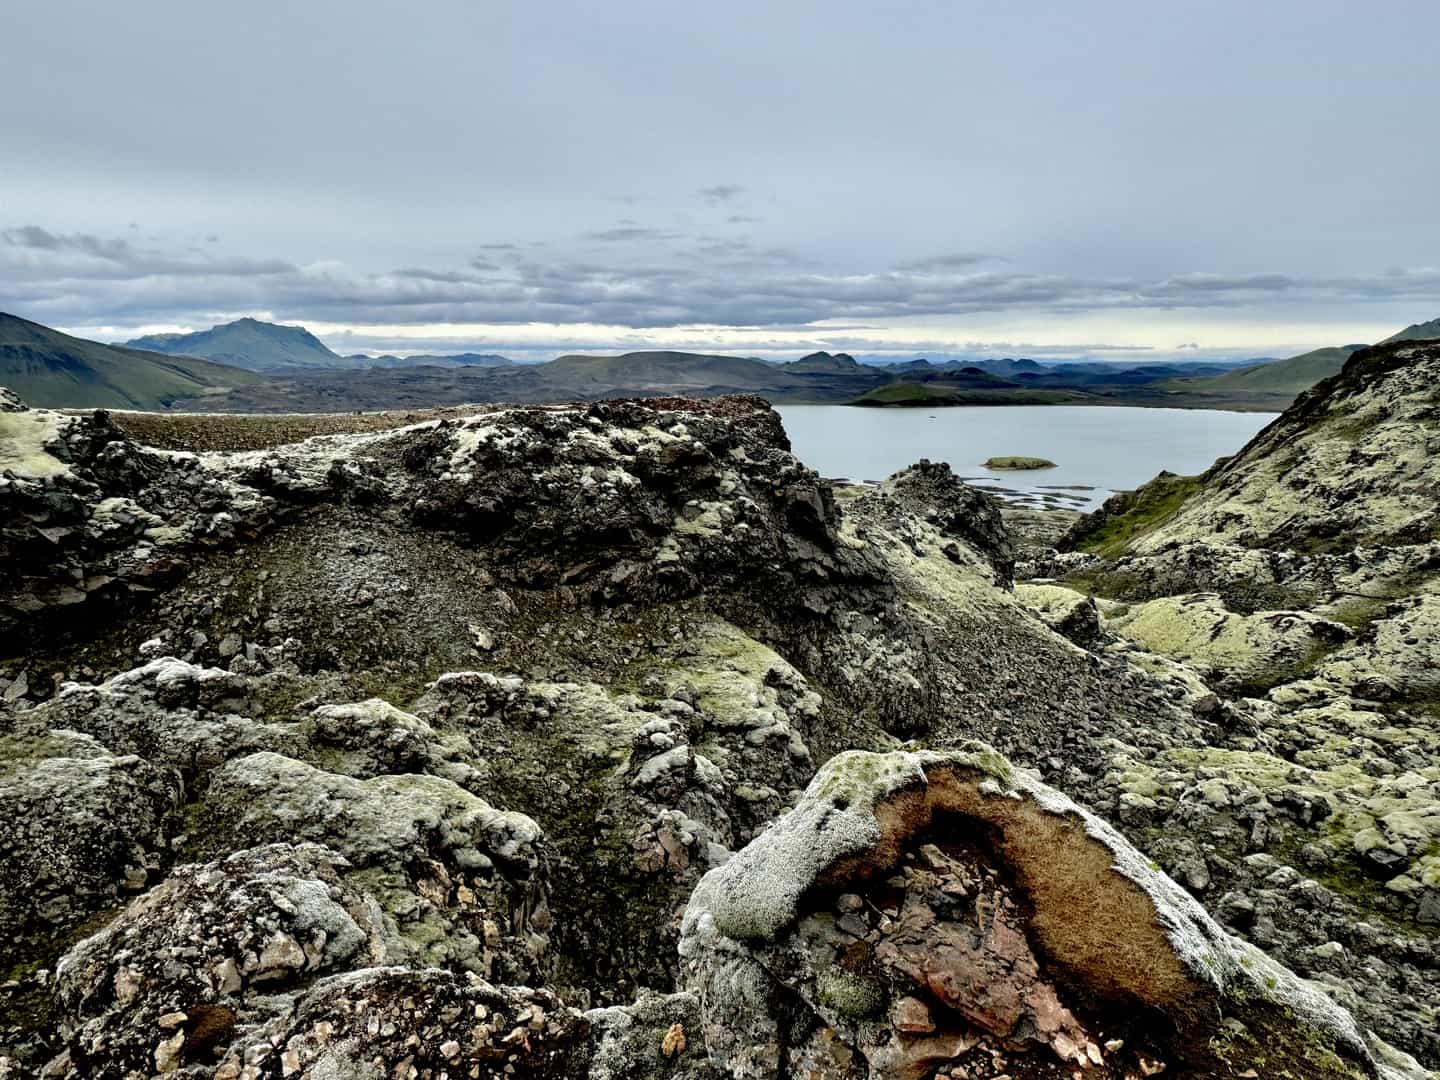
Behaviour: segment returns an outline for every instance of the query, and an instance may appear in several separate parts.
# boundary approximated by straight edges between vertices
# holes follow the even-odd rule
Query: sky
[[[1407,324],[1440,316],[1439,6],[1434,0],[1209,2],[777,1],[700,5],[632,0],[503,3],[480,0],[252,0],[241,6],[173,0],[6,0],[0,94],[0,309],[103,341],[206,326],[244,315],[306,325],[339,351],[498,351],[533,358],[561,351],[664,347],[778,356],[824,348],[869,354],[1085,356],[1127,360],[1284,355],[1324,345],[1377,340]]]

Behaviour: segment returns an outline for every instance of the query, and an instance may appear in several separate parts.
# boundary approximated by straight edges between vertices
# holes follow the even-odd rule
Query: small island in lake
[[[1001,456],[988,458],[983,464],[984,468],[995,470],[1034,470],[1052,468],[1056,467],[1056,463],[1045,458],[1024,456]]]

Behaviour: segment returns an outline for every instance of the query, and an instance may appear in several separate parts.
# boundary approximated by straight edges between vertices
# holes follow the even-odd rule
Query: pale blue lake
[[[1163,470],[1184,474],[1200,473],[1219,457],[1233,454],[1278,414],[1268,413],[1096,406],[1019,406],[880,409],[817,405],[777,406],[798,458],[826,477],[875,482],[922,458],[948,462],[958,475],[986,487],[1003,487],[1019,493],[1017,501],[1091,509],[1114,491],[1132,489]],[[1054,469],[1018,472],[990,472],[980,465],[989,457],[1008,455],[1036,456],[1056,462]]]

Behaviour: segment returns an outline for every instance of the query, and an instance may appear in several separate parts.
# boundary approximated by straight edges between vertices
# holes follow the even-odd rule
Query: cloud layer
[[[745,332],[755,341],[830,335],[838,324],[890,342],[1033,341],[1061,320],[1071,343],[1273,343],[1277,319],[1326,344],[1367,328],[1433,318],[1440,309],[1440,141],[1427,138],[1440,92],[1440,4],[1406,0],[1361,9],[1347,0],[1221,0],[1164,11],[1138,0],[1032,7],[938,0],[893,5],[803,0],[736,0],[720,7],[648,0],[502,5],[430,0],[421,19],[398,0],[250,0],[241,19],[225,6],[169,0],[110,6],[87,0],[7,0],[5,94],[0,95],[0,308],[72,328],[191,327],[246,313],[341,327],[407,327],[434,338],[451,324],[543,329],[559,342],[596,326],[666,341]],[[54,42],[65,42],[65,78],[55,77]]]
[[[746,239],[687,236],[632,224],[582,233],[578,245],[640,245],[644,258],[611,259],[568,257],[541,258],[492,249],[458,267],[408,267],[377,273],[360,272],[338,263],[294,264],[283,259],[226,256],[209,247],[180,250],[138,245],[124,237],[58,233],[32,223],[0,231],[0,285],[18,309],[36,318],[63,324],[198,324],[237,312],[262,311],[284,320],[353,324],[596,324],[640,330],[682,327],[793,328],[848,321],[882,321],[1001,312],[1036,313],[1242,308],[1264,302],[1362,304],[1376,301],[1430,303],[1440,294],[1440,269],[1427,268],[1345,277],[1301,277],[1277,273],[1242,274],[1186,273],[1148,279],[1031,273],[981,254],[943,254],[890,268],[859,266],[844,270],[811,267],[795,252],[759,247]]]

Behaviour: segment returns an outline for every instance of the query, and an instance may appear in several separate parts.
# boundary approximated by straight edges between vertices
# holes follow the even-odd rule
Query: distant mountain
[[[425,366],[442,367],[510,367],[514,362],[505,356],[494,354],[462,353],[458,354],[427,354],[404,357],[388,354],[373,357],[360,352],[343,357],[345,361],[362,368],[401,368]]]
[[[571,386],[581,393],[589,393],[603,387],[617,391],[625,389],[672,393],[720,386],[749,390],[773,387],[784,382],[787,365],[771,365],[757,359],[668,351],[640,351],[617,355],[565,355],[537,367],[547,379]]]
[[[174,355],[199,357],[250,370],[263,372],[299,368],[354,368],[355,363],[333,352],[305,328],[267,323],[251,318],[244,318],[197,333],[148,335],[126,342],[126,346]]]
[[[780,366],[788,373],[816,373],[849,374],[862,373],[866,368],[848,354],[842,353],[836,354],[820,351]]]
[[[197,398],[263,382],[261,377],[251,372],[203,360],[105,344],[74,337],[16,316],[0,313],[0,385],[10,388],[29,404],[44,407],[163,409],[180,400]]]
[[[1179,386],[1216,393],[1246,392],[1297,395],[1322,380],[1338,374],[1351,355],[1366,345],[1351,344],[1343,346],[1322,348],[1287,358],[1227,372],[1211,378],[1188,380]],[[1423,323],[1414,324],[1385,339],[1381,344],[1403,341],[1440,339],[1440,318]]]
[[[1219,391],[1244,391],[1297,394],[1323,379],[1338,373],[1350,355],[1365,345],[1353,344],[1344,346],[1323,348],[1255,367],[1241,369],[1204,379],[1202,384],[1208,389]],[[1196,386],[1203,380],[1196,380]]]
[[[1381,344],[1386,344],[1401,341],[1440,339],[1440,317],[1426,322],[1412,325],[1384,340]]]

